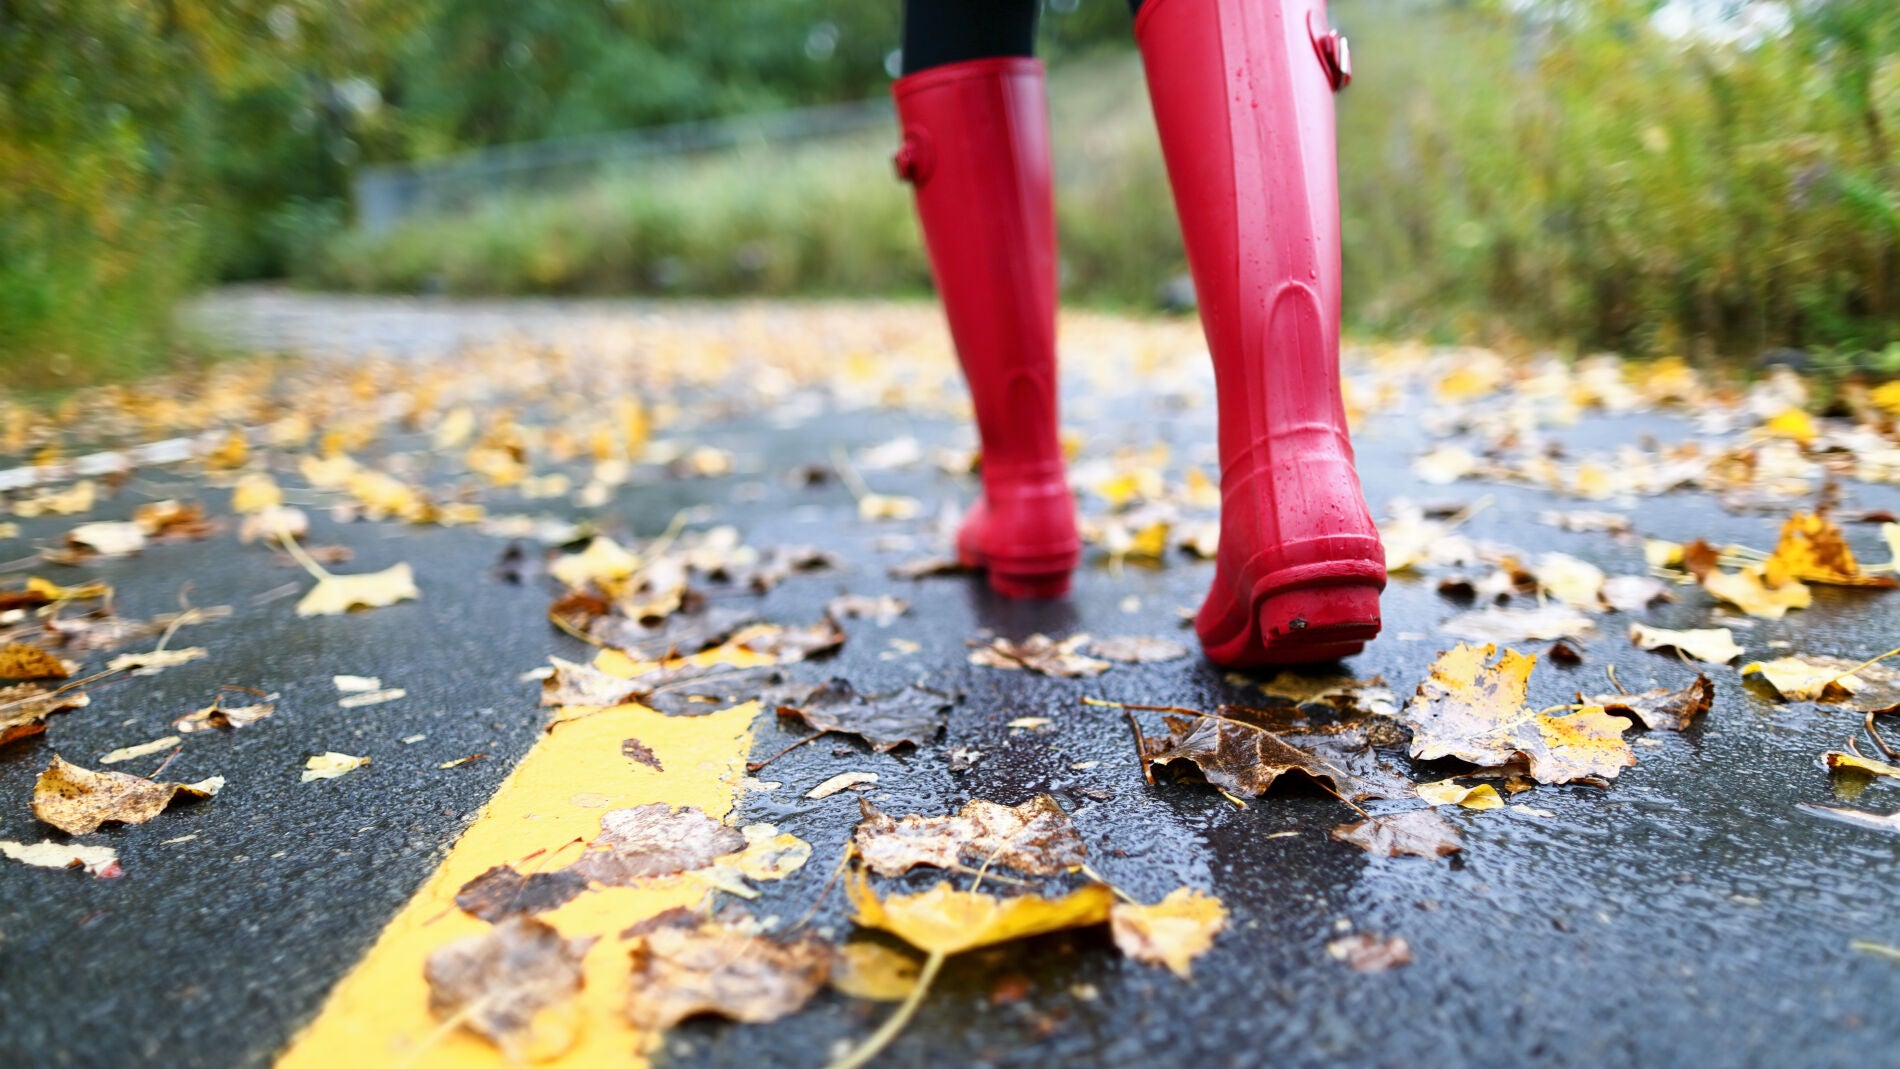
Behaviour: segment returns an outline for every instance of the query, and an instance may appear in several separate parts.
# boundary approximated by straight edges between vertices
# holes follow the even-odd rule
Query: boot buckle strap
[[[1309,15],[1309,32],[1318,56],[1332,89],[1336,92],[1346,87],[1352,79],[1352,69],[1349,45],[1344,35],[1319,20],[1315,12]]]
[[[926,130],[921,127],[913,126],[903,130],[903,141],[891,159],[898,179],[920,187],[934,171],[935,157],[934,145]]]

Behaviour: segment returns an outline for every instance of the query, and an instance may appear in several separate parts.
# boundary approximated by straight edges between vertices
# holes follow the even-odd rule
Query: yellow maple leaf
[[[1784,523],[1777,546],[1764,565],[1764,576],[1769,585],[1778,586],[1790,580],[1833,585],[1889,587],[1900,585],[1900,581],[1890,576],[1870,576],[1862,572],[1840,528],[1821,514],[1796,512]]]
[[[1056,899],[1031,894],[1001,898],[982,893],[957,890],[945,881],[921,893],[879,898],[865,874],[859,871],[846,887],[855,909],[854,921],[863,926],[883,930],[928,953],[948,955],[1056,931],[1107,923],[1116,898],[1105,885],[1089,884]]]
[[[1733,605],[1749,615],[1767,619],[1780,619],[1789,609],[1809,607],[1812,599],[1811,590],[1800,581],[1790,578],[1778,583],[1770,583],[1764,566],[1749,566],[1737,572],[1727,573],[1711,568],[1699,580],[1706,591],[1720,600]]]
[[[1169,893],[1161,902],[1150,905],[1116,901],[1110,912],[1111,934],[1118,948],[1129,957],[1145,963],[1164,965],[1182,979],[1189,979],[1193,960],[1212,946],[1214,939],[1225,926],[1227,913],[1219,899],[1183,886]]]
[[[1622,768],[1636,763],[1633,752],[1622,737],[1630,722],[1605,712],[1601,706],[1589,706],[1564,716],[1549,716],[1525,706],[1529,677],[1537,657],[1507,649],[1496,665],[1489,663],[1497,647],[1491,644],[1480,647],[1462,643],[1439,656],[1403,714],[1415,733],[1409,752],[1414,759],[1427,760],[1450,756],[1484,767],[1495,767],[1526,759],[1532,777],[1542,783],[1560,783],[1593,777],[1614,778]]]

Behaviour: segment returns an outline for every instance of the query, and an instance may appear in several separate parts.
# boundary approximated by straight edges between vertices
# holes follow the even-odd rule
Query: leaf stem
[[[939,950],[932,952],[923,964],[914,987],[894,1013],[866,1041],[844,1058],[829,1065],[825,1069],[860,1069],[884,1050],[909,1023],[946,959],[945,953]]]

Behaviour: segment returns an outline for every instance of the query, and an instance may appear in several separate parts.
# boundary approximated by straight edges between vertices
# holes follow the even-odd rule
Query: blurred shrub
[[[1415,0],[1335,0],[1334,17],[1353,35],[1360,73],[1341,100],[1340,144],[1349,319],[1369,329],[1464,338],[1525,336],[1585,348],[1746,354],[1779,345],[1879,349],[1900,336],[1900,178],[1891,143],[1900,129],[1900,5],[1888,0],[1822,0],[1793,9],[1786,32],[1743,41],[1667,36],[1654,23],[1655,0],[1596,0],[1591,4],[1448,4]],[[363,288],[411,288],[429,280],[467,292],[854,292],[912,288],[925,277],[900,187],[889,180],[882,141],[803,151],[794,167],[755,154],[627,179],[611,187],[496,206],[473,217],[415,222],[380,240],[354,235],[331,249],[313,278]],[[1059,67],[1053,91],[1065,288],[1073,299],[1152,303],[1184,266],[1136,63],[1127,55]]]

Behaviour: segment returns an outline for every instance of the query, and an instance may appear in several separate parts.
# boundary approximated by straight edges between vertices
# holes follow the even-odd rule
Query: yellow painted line
[[[488,931],[489,925],[460,911],[452,900],[461,886],[496,864],[514,864],[521,872],[557,869],[578,855],[578,844],[598,835],[600,815],[612,809],[658,802],[697,807],[716,819],[728,817],[742,788],[758,704],[748,704],[704,716],[671,718],[638,706],[619,706],[564,723],[532,749],[421,889],[385,929],[359,965],[336,986],[316,1020],[279,1055],[277,1069],[335,1069],[340,1066],[512,1067],[496,1046],[462,1029],[444,1031],[428,1011],[424,964],[431,952],[454,940]],[[636,887],[596,889],[539,916],[568,937],[601,936],[585,958],[581,1032],[574,1046],[558,1059],[538,1064],[557,1066],[639,1065],[652,1040],[624,1022],[630,962],[619,933],[636,922],[676,906],[695,906],[710,892],[706,881],[681,876]],[[621,754],[621,742],[636,737],[658,756],[664,772],[633,761]]]

